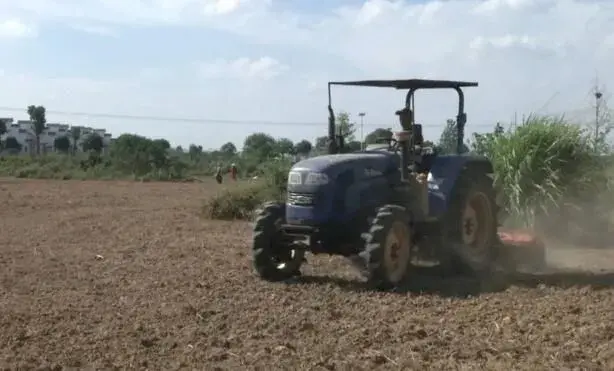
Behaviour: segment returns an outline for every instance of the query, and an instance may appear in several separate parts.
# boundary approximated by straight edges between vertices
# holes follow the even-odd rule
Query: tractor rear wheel
[[[413,236],[410,215],[404,207],[393,205],[385,205],[379,209],[371,224],[369,232],[362,235],[365,242],[364,248],[359,255],[366,264],[366,270],[369,284],[378,289],[390,289],[398,286],[404,282],[407,277],[410,267]]]
[[[305,249],[296,248],[292,248],[283,242],[283,232],[279,229],[285,218],[285,209],[283,204],[275,203],[266,203],[256,214],[253,232],[253,244],[252,251],[253,265],[258,275],[262,278],[268,281],[282,281],[300,275],[300,267],[304,260]]]
[[[497,257],[498,228],[496,199],[492,181],[485,173],[473,171],[466,171],[458,180],[452,199],[448,222],[449,227],[446,244],[449,248],[448,261],[444,265],[454,273],[469,274],[476,274],[489,273]]]

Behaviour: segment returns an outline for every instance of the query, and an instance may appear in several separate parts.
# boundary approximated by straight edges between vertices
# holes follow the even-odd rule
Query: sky
[[[596,79],[603,89],[614,84],[614,2],[610,0],[325,0],[0,0],[0,117],[26,118],[25,108],[30,104],[43,105],[48,109],[48,121],[105,128],[116,136],[126,132],[167,139],[174,145],[196,144],[213,149],[231,140],[240,148],[245,137],[253,132],[263,132],[297,141],[325,135],[327,118],[327,81],[336,80],[408,78],[452,79],[479,82],[479,87],[466,89],[467,133],[489,131],[497,121],[507,123],[528,113],[561,114],[586,123],[593,117],[591,90]],[[395,111],[403,107],[405,93],[385,88],[333,88],[333,108],[347,111],[358,124],[357,136],[361,136],[359,112],[364,112],[363,135],[378,127],[399,127]],[[437,140],[446,121],[456,115],[456,94],[452,91],[422,91],[416,97],[416,120],[424,125],[425,139]]]

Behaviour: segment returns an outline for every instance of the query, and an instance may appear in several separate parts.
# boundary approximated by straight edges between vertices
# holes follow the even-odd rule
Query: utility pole
[[[360,118],[361,142],[361,150],[364,150],[365,146],[364,139],[364,118],[366,114],[365,112],[361,112],[358,114]]]
[[[602,93],[598,90],[596,90],[594,94],[595,98],[595,126],[594,137],[595,142],[596,144],[599,136],[600,122],[600,111],[602,99]]]
[[[592,94],[595,100],[595,114],[594,131],[593,136],[594,134],[594,148],[597,153],[598,150],[598,144],[600,133],[602,121],[602,116],[601,118],[602,112],[603,99],[603,94],[599,86],[599,81],[597,76],[592,90]]]
[[[599,85],[599,78],[598,75],[595,79],[595,83],[591,91],[591,94],[595,100],[595,126],[593,132],[593,140],[596,153],[600,150],[600,145],[599,141],[605,139],[600,137],[609,133],[611,129],[611,124],[608,119],[608,108],[603,95],[603,89]]]

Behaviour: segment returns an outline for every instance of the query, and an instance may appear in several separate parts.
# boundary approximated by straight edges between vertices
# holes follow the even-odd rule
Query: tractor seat
[[[423,154],[422,157],[422,161],[418,164],[419,172],[430,172],[431,169],[433,165],[434,161],[436,157],[434,154]]]

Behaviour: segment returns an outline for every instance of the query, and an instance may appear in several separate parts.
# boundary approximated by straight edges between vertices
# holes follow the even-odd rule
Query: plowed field
[[[186,369],[209,370],[367,370],[482,369],[513,370],[614,369],[614,274],[601,270],[614,268],[614,251],[584,251],[551,248],[550,261],[559,267],[589,269],[596,273],[563,271],[539,276],[517,275],[480,284],[469,279],[424,278],[414,283],[410,292],[377,293],[364,290],[354,270],[340,258],[311,257],[303,270],[304,277],[292,283],[274,284],[261,281],[252,274],[249,253],[250,224],[204,221],[198,215],[201,203],[218,185],[121,182],[73,182],[0,180],[0,369],[139,369],[162,370]]]

